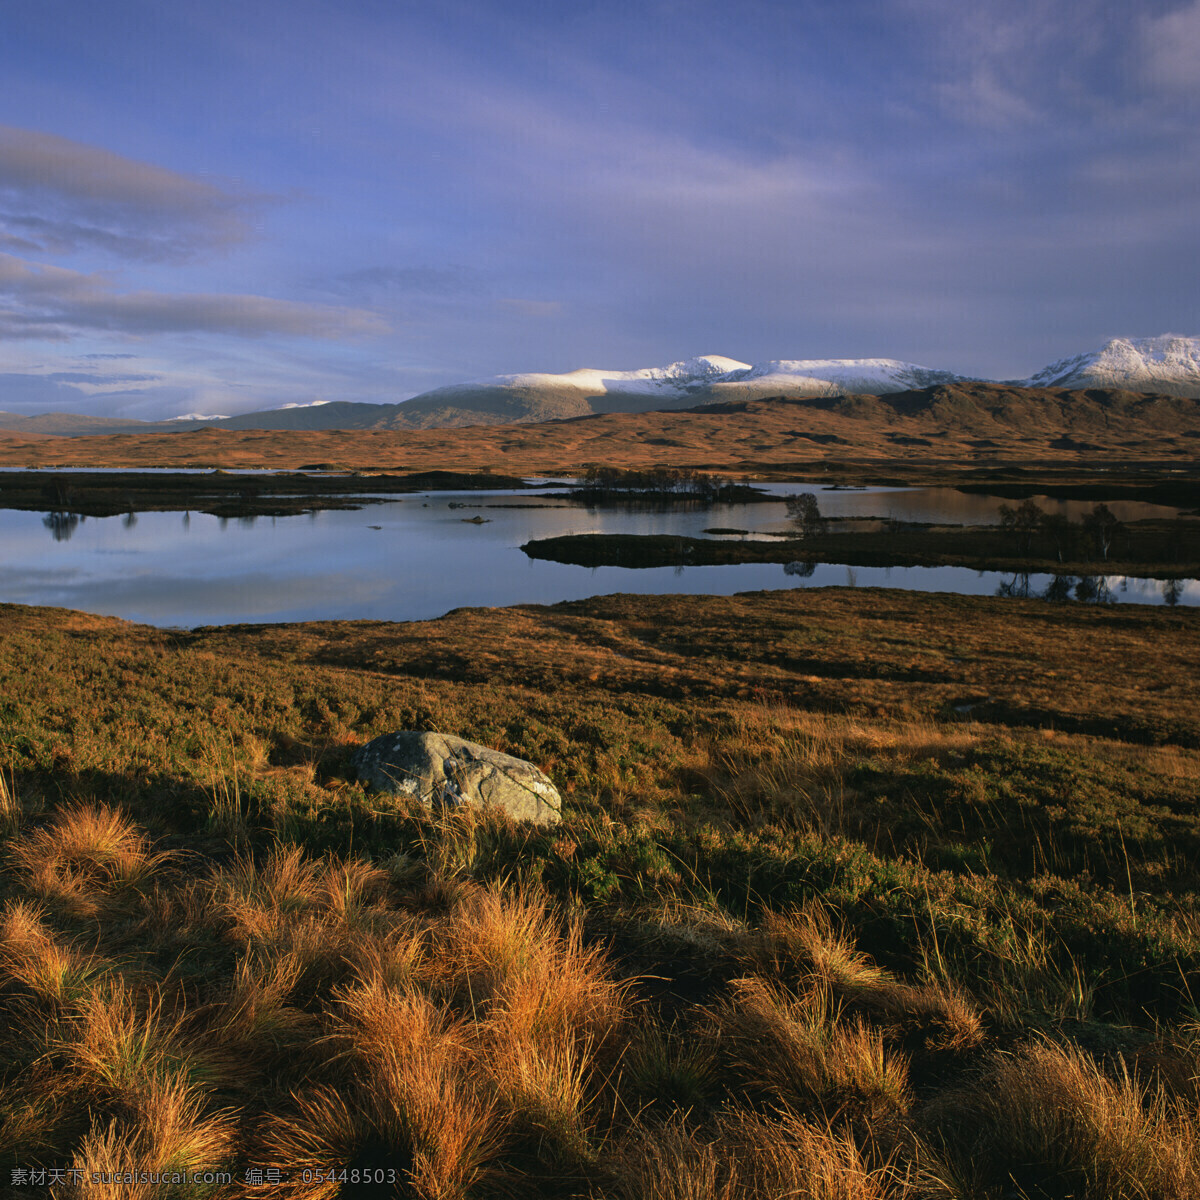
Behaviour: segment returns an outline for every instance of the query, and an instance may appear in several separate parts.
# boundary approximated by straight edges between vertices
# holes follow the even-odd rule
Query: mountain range
[[[157,423],[54,412],[32,416],[0,412],[0,431],[69,435],[162,432],[202,429],[252,430],[413,429],[537,422],[602,414],[665,411],[778,397],[795,398],[893,394],[940,386],[988,381],[892,359],[775,360],[754,364],[708,354],[662,367],[623,371],[582,369],[562,374],[532,373],[505,375],[439,388],[396,404],[333,402],[289,406],[231,417],[199,418],[194,415]],[[1200,338],[1165,335],[1151,338],[1111,340],[1099,350],[1056,361],[1027,379],[1001,381],[1005,387],[1082,390],[1100,388],[1200,399]]]

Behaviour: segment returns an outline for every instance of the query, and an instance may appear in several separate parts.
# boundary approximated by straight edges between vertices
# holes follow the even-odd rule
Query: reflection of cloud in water
[[[532,538],[587,532],[699,534],[702,527],[714,524],[753,528],[756,521],[778,519],[783,505],[750,505],[711,511],[653,513],[589,512],[576,508],[488,508],[488,525],[465,524],[451,500],[471,508],[494,501],[494,496],[443,494],[355,511],[329,510],[297,517],[259,518],[250,525],[197,513],[142,513],[132,529],[119,517],[81,520],[68,540],[56,540],[43,514],[0,510],[5,569],[0,578],[0,601],[60,605],[167,625],[322,619],[413,620],[438,616],[456,607],[552,603],[614,592],[730,594],[758,589],[857,585],[990,595],[1009,577],[962,568],[854,568],[851,576],[845,564],[756,564],[635,570],[610,567],[591,569],[526,558],[518,547]],[[1103,583],[1123,602],[1164,604],[1163,582],[1108,576]],[[1200,604],[1200,582],[1179,584],[1177,603]],[[1030,594],[1041,595],[1054,579],[1049,574],[1029,577]]]
[[[5,587],[5,602],[67,607],[154,624],[186,626],[242,622],[259,618],[271,621],[311,620],[316,612],[332,620],[359,617],[364,609],[386,597],[390,589],[388,581],[376,578],[346,579],[320,575],[281,577],[274,575],[244,575],[229,579],[187,579],[166,575],[141,574],[131,577],[103,580],[45,572],[38,577],[24,577],[17,588]]]

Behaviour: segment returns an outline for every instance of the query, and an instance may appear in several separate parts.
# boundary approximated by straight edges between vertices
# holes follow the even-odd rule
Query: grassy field
[[[728,597],[610,597],[546,608],[458,611],[424,624],[354,622],[166,631],[60,610],[0,607],[0,1011],[0,1182],[16,1167],[231,1172],[235,1182],[56,1187],[58,1196],[614,1197],[623,1200],[1185,1200],[1200,1193],[1200,709],[1200,620],[1194,610],[1076,606],[845,588]],[[561,787],[567,816],[551,830],[517,826],[496,815],[430,814],[362,791],[348,764],[355,745],[397,728],[442,729],[531,759]],[[332,1168],[384,1174],[385,1185],[313,1177]],[[272,1167],[289,1179],[258,1188],[243,1173]]]

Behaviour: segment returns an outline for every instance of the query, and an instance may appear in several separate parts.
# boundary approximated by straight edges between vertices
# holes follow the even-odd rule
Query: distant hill
[[[413,429],[241,431],[211,427],[187,434],[151,432],[136,436],[70,438],[0,433],[0,462],[13,465],[268,467],[291,469],[321,461],[363,471],[488,470],[510,474],[550,475],[579,472],[596,463],[632,468],[670,466],[732,473],[818,471],[835,462],[878,463],[893,467],[938,464],[989,466],[1053,463],[1087,467],[1134,462],[1190,466],[1200,445],[1200,399],[1106,389],[1067,390],[965,381],[896,393],[728,400],[677,411],[596,414],[558,421]]]
[[[158,430],[164,432],[180,428],[176,422],[152,423],[121,418],[109,418],[62,412],[28,415],[0,411],[0,430],[21,433],[34,433],[73,436],[96,434],[142,433]]]
[[[199,429],[250,430],[416,430],[483,425],[526,424],[604,414],[672,411],[779,397],[793,399],[902,395],[914,391],[989,383],[895,359],[842,359],[774,360],[753,365],[713,354],[654,368],[625,371],[582,369],[562,374],[532,373],[501,376],[443,387],[395,404],[332,402],[282,408],[207,420],[180,418],[158,423],[54,413],[30,417],[0,412],[0,430],[66,435],[195,431]],[[1140,339],[1115,339],[1096,351],[1055,362],[1027,379],[993,385],[1013,396],[1019,389],[1097,389],[1200,399],[1200,338],[1166,336]]]

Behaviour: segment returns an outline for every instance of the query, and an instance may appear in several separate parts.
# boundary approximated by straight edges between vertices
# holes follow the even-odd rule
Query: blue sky
[[[1016,377],[1115,337],[1200,331],[1200,0],[789,0],[542,0],[208,0],[202,5],[110,0],[5,0],[0,30],[0,410],[67,409],[148,418],[340,399],[390,402],[461,379],[521,371],[644,367],[710,352],[737,358],[892,357],[988,377]]]

